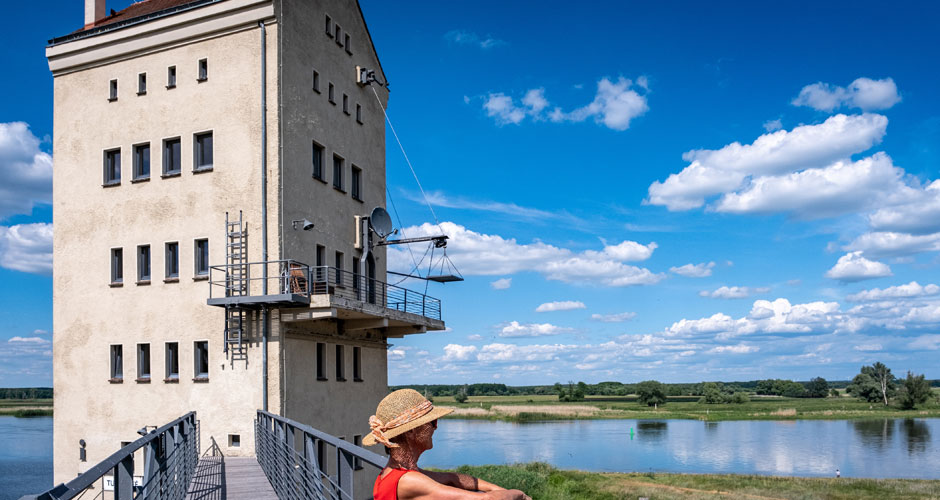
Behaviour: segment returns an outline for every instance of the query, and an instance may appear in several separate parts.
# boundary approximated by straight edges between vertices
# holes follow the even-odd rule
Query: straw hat
[[[363,437],[362,443],[368,447],[380,443],[392,448],[398,445],[390,443],[391,439],[408,431],[439,418],[452,412],[453,408],[437,408],[418,392],[412,389],[402,389],[393,392],[386,396],[379,404],[375,414],[369,420],[371,432]]]

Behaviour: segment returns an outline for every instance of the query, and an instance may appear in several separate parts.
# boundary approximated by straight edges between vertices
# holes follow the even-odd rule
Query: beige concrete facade
[[[253,420],[264,399],[261,319],[258,311],[248,312],[247,359],[231,361],[223,351],[224,308],[208,306],[209,281],[196,273],[196,240],[208,239],[210,265],[226,263],[225,216],[243,215],[247,228],[249,262],[262,260],[262,153],[267,165],[267,238],[269,259],[293,259],[314,265],[317,245],[325,247],[326,265],[334,266],[335,252],[343,252],[346,271],[364,256],[354,247],[357,231],[355,218],[385,205],[384,88],[356,85],[356,65],[374,69],[380,81],[386,81],[357,3],[339,0],[225,0],[48,47],[47,52],[55,87],[54,176],[54,290],[55,482],[65,482],[135,438],[140,427],[161,425],[189,411],[198,411],[203,450],[215,441],[226,455],[252,456],[254,452]],[[414,332],[443,329],[443,322],[341,297],[313,296],[310,306],[271,310],[268,343],[267,409],[351,441],[367,431],[367,418],[387,389],[386,338]],[[195,136],[212,132],[213,160],[210,170],[194,171]],[[181,173],[163,176],[163,141],[180,139]],[[134,147],[150,143],[150,175],[145,179],[134,179]],[[121,149],[121,182],[105,186],[106,151]],[[208,341],[208,377],[195,377],[195,342]],[[165,277],[166,243],[179,244],[179,277]],[[179,344],[179,378],[165,378],[167,343]],[[150,280],[138,281],[138,246],[150,246]],[[150,379],[138,375],[138,344],[149,344]],[[123,250],[123,282],[112,283],[111,251]],[[110,356],[114,344],[123,350],[123,377],[112,378]],[[323,149],[323,179],[312,177],[314,142]],[[373,253],[376,279],[385,281],[385,251],[380,247]],[[265,41],[266,127],[262,127],[262,27]],[[333,187],[333,155],[343,158],[343,189]],[[352,199],[352,167],[361,169],[361,200]],[[316,223],[313,231],[294,230],[290,221],[307,218]],[[326,32],[326,18],[342,28],[340,42]],[[88,462],[78,462],[78,440],[87,442]],[[207,61],[207,78],[198,80],[200,60]],[[169,67],[176,67],[176,85],[168,88]],[[140,74],[146,74],[146,93],[137,93]],[[117,99],[109,99],[111,81],[117,80]],[[240,436],[240,446],[230,446],[231,435]],[[313,88],[313,71],[318,73],[319,91]],[[262,132],[267,136],[267,150],[262,152]]]

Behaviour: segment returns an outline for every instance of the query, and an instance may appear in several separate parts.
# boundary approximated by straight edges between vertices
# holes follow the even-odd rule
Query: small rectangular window
[[[209,375],[208,341],[196,341],[194,344],[194,379],[208,379]]]
[[[137,247],[137,261],[138,271],[137,282],[149,282],[151,278],[151,258],[150,245],[141,245]]]
[[[240,435],[238,434],[229,434],[228,438],[228,446],[231,448],[239,448],[240,446]]]
[[[344,113],[348,115],[349,115],[349,99],[347,94],[343,94],[342,108]]]
[[[360,457],[354,457],[354,461],[353,466],[354,470],[359,470],[363,469]],[[361,447],[362,445],[362,435],[353,435],[353,445]]]
[[[110,377],[112,381],[118,381],[123,380],[123,358],[122,345],[110,345]]]
[[[338,190],[343,191],[343,178],[344,162],[343,158],[338,156],[339,155],[334,155],[333,160],[333,187]]]
[[[335,104],[335,94],[334,85],[330,82],[328,85],[328,99],[330,103]]]
[[[351,171],[351,178],[350,185],[351,195],[354,200],[362,201],[361,186],[361,178],[362,174],[360,169],[353,164]]]
[[[312,177],[321,181],[324,179],[323,172],[323,167],[324,147],[314,142],[312,146]]]
[[[137,377],[138,381],[149,381],[151,377],[150,350],[150,344],[137,344]]]
[[[208,76],[207,59],[202,59],[198,61],[198,76],[197,81],[201,82],[207,80]]]
[[[352,54],[351,49],[350,36],[348,33],[344,35],[344,41],[343,46],[346,52],[351,55]]]
[[[167,69],[167,80],[166,89],[176,88],[176,66],[169,66]]]
[[[354,381],[362,381],[361,362],[361,347],[355,346],[353,348],[353,377]]]
[[[178,242],[170,242],[165,244],[165,278],[170,279],[179,278],[179,246]]]
[[[109,83],[109,96],[108,101],[114,101],[118,99],[118,79],[112,79]]]
[[[321,439],[317,439],[317,457],[319,469],[326,474],[328,468],[327,463],[326,443]]]
[[[316,366],[317,380],[326,380],[326,356],[325,352],[326,348],[326,344],[318,342],[316,345],[316,359],[317,363]]]
[[[194,245],[194,255],[195,259],[194,268],[194,274],[197,276],[205,276],[209,274],[209,246],[208,239],[196,239]]]
[[[147,91],[147,80],[146,73],[140,73],[138,76],[138,88],[137,95],[145,95]]]
[[[123,248],[113,248],[111,251],[111,283],[116,284],[123,282]]]
[[[163,176],[179,175],[181,171],[181,142],[180,138],[173,138],[163,140]]]
[[[356,108],[356,121],[361,124],[363,123],[362,120],[362,109],[361,105],[357,103]]]
[[[318,71],[317,70],[313,70],[312,81],[312,88],[315,92],[320,93],[320,76]]]
[[[338,381],[345,381],[344,345],[335,345],[335,357],[336,379]]]
[[[338,45],[342,46],[342,31],[341,27],[337,24],[335,25],[334,26],[334,34],[335,40],[337,44]]]
[[[137,181],[142,180],[149,179],[150,175],[150,162],[151,158],[150,143],[134,145],[133,168],[133,180]]]
[[[326,266],[325,259],[325,247],[322,245],[316,245],[315,257],[316,265],[316,278],[317,284],[315,289],[315,293],[319,293],[321,294],[326,293],[325,284],[321,284],[328,279],[328,273],[324,266]]]
[[[325,29],[327,36],[331,37],[333,36],[332,25],[332,20],[331,18],[328,14],[325,19]]]
[[[165,371],[166,375],[165,379],[168,381],[176,381],[179,377],[179,350],[177,342],[167,342],[165,345]]]
[[[121,183],[121,151],[119,147],[118,149],[104,151],[104,185],[116,185]]]
[[[336,275],[335,280],[337,284],[342,284],[342,278],[344,258],[344,253],[337,251],[335,254],[335,261]]]
[[[194,134],[194,172],[198,171],[211,170],[213,167],[213,139],[212,132]]]

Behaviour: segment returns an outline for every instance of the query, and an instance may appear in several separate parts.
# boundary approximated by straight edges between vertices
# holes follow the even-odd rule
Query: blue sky
[[[940,8],[930,3],[792,3],[772,7],[751,3],[645,5],[496,2],[368,2],[361,4],[391,87],[389,114],[441,223],[438,228],[391,134],[387,142],[388,187],[407,237],[444,231],[451,237],[448,254],[467,279],[461,283],[429,285],[428,294],[441,298],[448,331],[395,339],[389,354],[389,383],[501,382],[518,385],[573,380],[668,381],[741,380],[771,377],[848,379],[863,365],[880,360],[899,373],[909,370],[935,378],[940,345],[940,100],[937,94]],[[5,101],[0,111],[0,329],[0,386],[50,384],[51,309],[49,184],[52,82],[43,54],[45,39],[73,31],[82,20],[82,2],[58,2],[57,6],[26,4],[22,19],[44,19],[43,23],[16,23],[4,32],[0,50],[18,77],[0,80]],[[408,253],[394,248],[388,258],[400,271],[411,269]]]

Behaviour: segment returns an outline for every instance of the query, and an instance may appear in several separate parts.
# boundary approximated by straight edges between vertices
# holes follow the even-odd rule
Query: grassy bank
[[[746,403],[703,404],[690,397],[670,398],[666,404],[655,408],[639,404],[634,397],[588,397],[584,401],[573,403],[562,403],[554,396],[473,396],[466,403],[456,403],[452,397],[435,397],[435,405],[452,406],[457,409],[449,418],[487,419],[491,420],[524,421],[571,419],[692,419],[706,421],[741,420],[852,419],[909,418],[940,418],[940,402],[935,398],[914,410],[902,410],[896,407],[869,403],[845,396],[813,399],[809,398],[757,397]]]
[[[462,466],[457,471],[477,476],[505,487],[523,490],[535,500],[603,500],[648,498],[652,500],[689,499],[851,499],[940,499],[940,481],[934,480],[803,478],[738,475],[648,474],[615,474],[557,470],[547,464],[533,463],[508,466]]]
[[[45,416],[51,416],[53,413],[53,399],[9,399],[7,400],[0,400],[0,416],[30,417]]]

